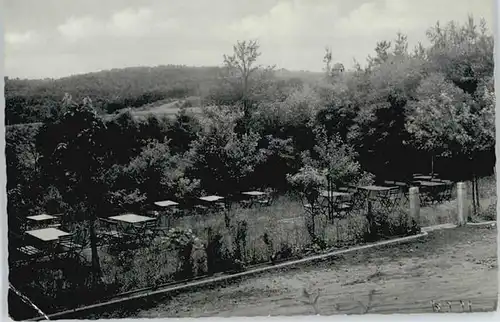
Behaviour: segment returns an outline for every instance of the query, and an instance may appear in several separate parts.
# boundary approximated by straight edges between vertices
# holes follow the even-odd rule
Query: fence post
[[[466,186],[464,182],[458,182],[457,185],[457,222],[458,226],[461,226],[466,225],[468,216],[468,207],[466,197]]]
[[[420,226],[420,204],[419,191],[418,187],[410,187],[409,192],[410,213],[411,218],[413,218]]]

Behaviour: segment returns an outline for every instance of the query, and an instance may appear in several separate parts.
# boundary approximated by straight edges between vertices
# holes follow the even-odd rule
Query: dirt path
[[[370,311],[372,313],[410,313],[432,312],[430,300],[441,301],[444,312],[449,310],[446,301],[451,301],[453,312],[462,312],[459,300],[471,301],[473,311],[493,310],[496,305],[497,295],[497,255],[496,246],[497,232],[496,228],[468,227],[430,232],[428,237],[419,241],[403,245],[384,247],[286,271],[267,273],[258,277],[252,277],[236,283],[210,290],[202,290],[178,295],[151,308],[135,312],[135,317],[148,318],[158,317],[253,316],[315,314],[312,306],[303,302],[303,293],[304,287],[311,292],[321,291],[317,306],[322,315],[358,313],[362,312],[362,306],[358,302],[367,304],[369,290],[375,290]]]

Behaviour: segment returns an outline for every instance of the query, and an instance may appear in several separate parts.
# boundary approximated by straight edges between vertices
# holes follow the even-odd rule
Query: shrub
[[[482,210],[479,214],[480,217],[485,220],[490,221],[496,220],[497,216],[497,204],[496,200],[491,204],[486,208],[487,209]]]
[[[326,186],[326,177],[315,168],[309,165],[306,165],[300,169],[299,172],[293,175],[287,175],[288,181],[300,192],[304,194],[307,200],[310,204],[314,204],[319,195],[320,188]]]
[[[272,258],[271,258],[273,262],[277,261],[284,260],[288,259],[294,256],[294,249],[287,243],[282,242],[278,251],[273,254]]]
[[[235,241],[235,258],[243,262],[245,262],[246,258],[247,232],[248,234],[248,225],[246,221],[239,221],[237,224],[237,229]]]
[[[183,279],[193,277],[194,273],[194,263],[192,254],[194,250],[201,247],[201,243],[198,237],[194,235],[191,229],[181,229],[177,228],[175,229],[173,228],[168,231],[165,242],[169,243],[170,248],[176,251],[180,265],[177,271],[177,278]]]
[[[390,215],[385,212],[378,210],[373,210],[371,220],[365,225],[364,236],[364,242],[372,242],[397,236],[399,237],[413,235],[420,233],[421,229],[417,222],[406,213],[406,212],[399,210]]]
[[[205,250],[207,259],[207,271],[209,275],[221,272],[237,271],[244,268],[244,263],[235,256],[233,249],[231,249],[231,245],[229,233],[224,236],[220,231],[214,231],[210,226],[208,229],[208,235],[207,242],[205,246]]]

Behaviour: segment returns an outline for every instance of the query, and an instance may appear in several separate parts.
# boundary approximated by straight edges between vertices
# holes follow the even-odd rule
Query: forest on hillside
[[[92,98],[94,107],[102,114],[111,114],[126,108],[135,108],[156,102],[174,100],[189,97],[205,97],[223,76],[224,69],[219,67],[195,67],[171,65],[151,67],[133,67],[121,69],[115,69],[55,79],[37,79],[33,80],[12,78],[5,77],[5,98],[6,102],[5,117],[5,125],[44,122],[50,118],[59,117],[59,107],[65,95],[70,94],[74,100],[80,101],[86,97]],[[321,77],[320,73],[302,72],[292,72],[285,70],[280,70],[275,73],[277,79],[289,79],[310,81]]]

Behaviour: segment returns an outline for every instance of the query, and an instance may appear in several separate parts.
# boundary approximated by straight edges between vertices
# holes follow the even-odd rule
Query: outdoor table
[[[38,229],[27,231],[25,232],[33,237],[34,237],[43,242],[50,242],[57,241],[61,235],[62,236],[70,235],[70,233],[65,232],[56,228],[41,228],[43,229]]]
[[[352,196],[351,195],[351,194],[346,192],[332,191],[323,191],[319,194],[323,197],[328,198],[346,197]]]
[[[326,191],[321,191],[320,196],[326,199],[329,204],[329,205],[333,210],[335,203],[336,203],[338,199],[343,199],[338,197],[349,197],[353,195],[351,194],[346,192],[332,191],[328,191],[324,190]]]
[[[199,197],[200,200],[210,203],[213,205],[220,205],[222,209],[223,211],[224,209],[224,216],[226,227],[228,227],[229,229],[230,223],[230,219],[229,214],[230,210],[230,206],[229,204],[221,203],[220,201],[226,199],[223,197],[215,195],[213,195],[209,196]],[[207,210],[210,211],[210,209]]]
[[[213,195],[209,196],[199,197],[200,200],[208,202],[213,202],[218,201],[224,199],[224,197]]]
[[[37,221],[37,222],[49,220],[56,219],[56,217],[51,215],[44,214],[41,214],[39,215],[30,216],[26,217],[26,218],[33,221]]]
[[[400,187],[396,186],[384,186],[368,185],[370,186],[366,186],[358,187],[358,189],[364,190],[368,195],[368,197],[372,197],[380,195],[383,193],[386,193],[391,190],[397,189]]]
[[[433,177],[429,175],[416,175],[418,176],[414,176],[413,179],[418,180],[431,180]]]
[[[242,192],[243,195],[254,196],[259,197],[257,196],[262,196],[267,195],[267,193],[259,191],[250,191],[246,192]]]
[[[351,197],[352,194],[345,192],[334,191],[330,191],[324,190],[326,191],[321,191],[320,196],[326,200],[327,204],[327,212],[329,220],[334,220],[334,211],[339,215],[337,216],[339,219],[343,210],[345,215],[347,212],[352,207],[341,207],[349,204],[345,203],[341,204],[345,197]]]
[[[421,186],[432,187],[440,186],[445,185],[445,182],[435,181],[417,181]]]
[[[173,208],[179,205],[180,204],[176,202],[171,200],[167,200],[163,201],[160,201],[153,203],[157,206],[166,209],[172,210],[172,212],[168,212],[171,216],[173,213]],[[170,221],[171,217],[164,212],[161,212],[159,225],[162,227],[170,227],[171,223]]]
[[[147,228],[146,223],[151,221],[155,221],[157,219],[150,217],[133,214],[124,214],[120,215],[114,216],[107,218],[119,222],[126,225],[123,226],[125,233],[132,233],[138,237],[142,237],[141,234],[143,234]]]
[[[58,218],[54,216],[45,214],[39,214],[41,215],[27,216],[26,218],[28,221],[28,227],[30,227],[30,229],[34,229],[45,228],[50,227],[50,223],[58,220]]]
[[[124,215],[120,215],[109,217],[109,219],[110,219],[131,224],[141,223],[152,220],[155,220],[155,218],[144,216],[133,214],[122,214]]]
[[[160,201],[153,203],[156,205],[160,207],[170,207],[179,205],[179,203],[170,200],[166,200],[164,201]]]
[[[426,195],[424,199],[424,201],[431,202],[436,201],[440,201],[444,198],[441,198],[440,194],[442,194],[447,186],[447,182],[433,181],[417,181],[418,184],[426,190]]]
[[[256,200],[258,200],[263,197],[268,195],[268,193],[259,191],[249,191],[245,192],[242,192],[242,196],[243,195],[251,197],[250,200],[244,200],[240,201],[244,204],[244,206],[249,208],[253,206]]]
[[[399,198],[400,191],[400,187],[396,186],[379,186],[372,185],[368,186],[359,187],[360,190],[364,190],[366,192],[365,196],[367,200],[368,208],[368,216],[371,216],[373,203],[372,202],[376,201],[382,207],[384,211],[390,211],[395,205]],[[390,198],[397,194],[399,196],[396,198]]]
[[[221,205],[222,202],[220,201],[225,199],[225,198],[220,196],[214,195],[210,195],[212,196],[207,196],[199,197],[200,200],[205,202],[209,204],[211,204],[212,208],[215,205]],[[210,209],[206,209],[207,211]],[[222,204],[223,205],[225,206],[225,204]]]
[[[48,254],[49,256],[56,255],[56,251],[57,244],[59,240],[59,237],[70,235],[70,233],[52,227],[50,228],[45,228],[26,231],[26,234],[29,235],[36,240],[36,246],[40,248],[44,254]]]

